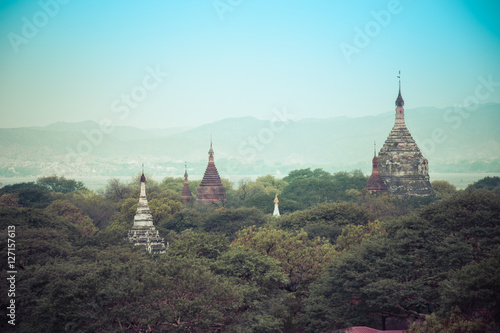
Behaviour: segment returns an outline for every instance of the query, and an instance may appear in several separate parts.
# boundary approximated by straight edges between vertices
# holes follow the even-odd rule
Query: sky
[[[227,118],[251,116],[261,119],[272,119],[279,111],[297,119],[307,118],[356,117],[392,112],[397,95],[399,70],[406,109],[430,106],[440,108],[471,103],[500,102],[500,1],[368,0],[351,1],[303,0],[107,0],[60,0],[22,1],[0,0],[0,127],[44,126],[57,122],[75,122],[91,120],[105,124],[133,126],[144,128],[192,127]]]

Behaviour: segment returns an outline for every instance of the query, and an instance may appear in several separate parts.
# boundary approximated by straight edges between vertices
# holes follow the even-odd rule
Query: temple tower
[[[148,205],[146,194],[146,179],[143,171],[140,179],[141,185],[140,195],[137,210],[134,219],[133,225],[128,234],[128,239],[136,245],[143,245],[149,253],[156,254],[164,254],[166,249],[164,239],[160,238],[158,230],[156,230],[153,224],[153,218]]]
[[[278,205],[279,201],[277,197],[277,193],[275,194],[274,203],[274,209],[273,216],[275,217],[279,217],[280,215]]]
[[[372,173],[367,183],[366,187],[365,187],[368,192],[373,193],[384,193],[388,192],[388,190],[378,171],[378,166],[379,160],[376,155],[376,151],[375,144],[374,145],[374,156],[372,162]]]
[[[197,190],[197,203],[203,203],[208,204],[212,203],[217,204],[224,204],[226,200],[226,192],[223,186],[219,175],[214,162],[214,152],[212,146],[212,139],[210,143],[209,156],[209,161],[205,172],[202,180]]]
[[[428,162],[423,156],[406,126],[404,115],[404,102],[401,92],[401,83],[399,79],[399,92],[395,103],[396,107],[395,123],[388,137],[379,153],[378,160],[378,171],[386,186],[391,194],[400,195],[407,195],[424,196],[429,195],[433,192],[429,181]]]
[[[185,164],[184,184],[184,186],[182,192],[182,201],[184,204],[188,204],[193,202],[193,197],[188,184],[187,164]]]

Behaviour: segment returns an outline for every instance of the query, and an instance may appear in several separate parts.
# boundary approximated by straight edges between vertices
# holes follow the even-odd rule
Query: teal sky
[[[253,116],[262,119],[272,119],[275,109],[284,109],[298,118],[372,115],[393,111],[398,88],[397,73],[401,70],[403,98],[407,109],[425,106],[444,107],[458,105],[476,95],[480,103],[500,102],[500,1],[425,1],[230,0],[162,0],[154,1],[108,0],[72,0],[12,1],[0,0],[0,127],[41,126],[60,121],[108,120],[115,125],[131,125],[143,128],[183,126],[193,126],[229,117]]]

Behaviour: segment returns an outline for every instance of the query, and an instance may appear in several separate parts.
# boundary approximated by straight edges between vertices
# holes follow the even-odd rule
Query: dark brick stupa
[[[189,187],[188,182],[187,165],[185,165],[184,184],[184,186],[182,192],[182,202],[185,204],[189,204],[193,202],[193,197]]]
[[[408,195],[417,196],[426,196],[431,194],[432,190],[429,179],[428,166],[428,161],[423,156],[421,152],[406,126],[404,116],[404,101],[401,94],[401,84],[399,81],[399,93],[396,102],[396,108],[395,123],[387,139],[379,152],[378,159],[378,171],[386,186],[390,193],[395,195],[402,196]]]
[[[374,152],[374,156],[372,162],[372,173],[368,181],[366,186],[366,190],[371,193],[386,193],[389,191],[388,190],[384,182],[379,173],[378,169],[378,165],[379,161],[376,155],[376,149]]]
[[[205,172],[202,181],[197,189],[197,204],[224,204],[226,200],[226,193],[225,189],[222,184],[220,177],[214,163],[214,153],[211,141],[209,152],[209,161]]]

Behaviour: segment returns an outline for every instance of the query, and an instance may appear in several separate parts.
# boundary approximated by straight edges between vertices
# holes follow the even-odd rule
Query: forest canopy
[[[156,181],[147,176],[147,196],[156,227],[169,245],[165,255],[151,255],[142,247],[131,244],[125,237],[133,222],[139,196],[139,174],[127,183],[112,178],[102,190],[92,191],[79,182],[54,175],[38,179],[36,183],[21,183],[0,187],[0,213],[2,260],[8,262],[8,229],[15,226],[16,311],[14,316],[18,332],[187,332],[326,332],[361,325],[382,329],[408,328],[410,332],[494,332],[500,328],[500,270],[500,181],[494,177],[485,178],[460,191],[445,181],[432,182],[435,195],[426,198],[396,197],[385,194],[370,194],[363,190],[368,178],[358,171],[331,174],[321,169],[294,170],[282,180],[269,175],[252,180],[244,179],[235,185],[223,179],[228,198],[223,208],[203,207],[182,203],[181,196],[184,178],[168,178]],[[274,196],[279,195],[280,218],[272,216]],[[2,332],[11,327],[5,318],[0,325]],[[2,296],[0,305],[6,310],[9,299]],[[200,181],[189,181],[193,193]],[[8,284],[1,283],[2,294],[7,295]]]

